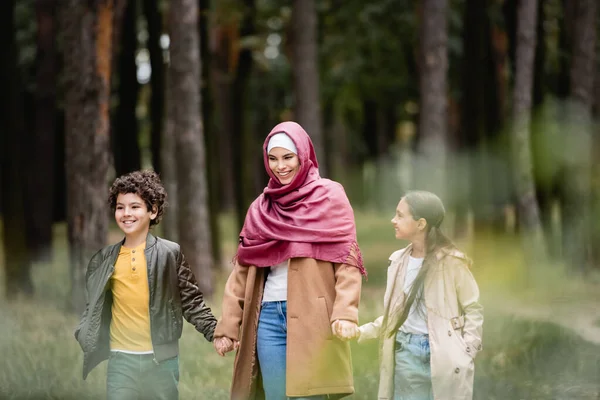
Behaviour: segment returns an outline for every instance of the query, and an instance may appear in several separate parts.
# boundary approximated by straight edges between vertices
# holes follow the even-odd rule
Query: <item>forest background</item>
[[[475,396],[480,399],[600,399],[600,310],[600,139],[600,19],[597,0],[119,0],[3,0],[0,5],[0,139],[0,204],[2,216],[0,331],[0,398],[29,399],[104,398],[103,366],[86,381],[81,381],[81,352],[71,333],[85,304],[84,275],[91,254],[121,237],[106,202],[108,185],[116,176],[145,167],[159,172],[169,194],[169,208],[156,234],[180,243],[215,314],[219,316],[222,291],[247,207],[267,183],[260,149],[268,131],[281,120],[296,120],[308,131],[317,149],[321,176],[342,182],[355,210],[359,239],[370,278],[363,285],[361,323],[381,314],[387,256],[404,244],[394,241],[390,220],[402,193],[413,188],[438,192],[449,210],[443,228],[474,261],[473,272],[480,283],[486,314],[484,350],[476,361]],[[226,399],[233,357],[221,358],[188,326],[182,344],[181,398]],[[377,390],[377,349],[375,344],[354,347],[357,399],[372,399]]]

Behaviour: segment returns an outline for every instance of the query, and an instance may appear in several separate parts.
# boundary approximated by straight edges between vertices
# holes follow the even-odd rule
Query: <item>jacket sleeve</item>
[[[203,299],[203,295],[191,270],[183,254],[179,252],[177,261],[178,269],[178,283],[182,306],[183,317],[196,328],[196,330],[203,334],[208,341],[212,341],[216,323],[216,319]]]
[[[248,267],[242,266],[236,263],[227,281],[225,286],[222,304],[222,316],[217,325],[215,332],[215,337],[227,337],[235,340],[239,340],[239,332],[243,317],[244,303],[248,271]]]
[[[365,324],[359,327],[360,335],[358,339],[358,343],[362,343],[364,341],[375,339],[379,338],[382,324],[384,316],[379,316],[375,321]]]
[[[74,336],[77,341],[79,341],[79,334],[81,330],[87,321],[89,309],[90,277],[91,274],[98,264],[98,254],[101,252],[97,252],[89,261],[86,271],[85,284],[85,293],[86,305],[79,322],[74,331]]]
[[[337,320],[346,320],[358,324],[358,308],[360,300],[362,281],[362,276],[359,269],[356,267],[344,264],[334,264],[335,284],[335,289],[336,295],[331,316],[331,323]]]
[[[464,318],[463,337],[466,344],[470,349],[469,353],[475,357],[478,351],[482,349],[483,306],[479,302],[479,288],[468,266],[468,262],[461,262],[455,271],[455,285],[459,304],[464,314]]]

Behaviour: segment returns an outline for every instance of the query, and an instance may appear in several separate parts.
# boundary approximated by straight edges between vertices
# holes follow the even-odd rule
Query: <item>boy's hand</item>
[[[235,340],[225,337],[214,338],[213,344],[216,351],[219,355],[224,356],[226,353],[239,348],[239,341]]]
[[[354,339],[360,337],[360,331],[357,324],[353,322],[345,320],[337,320],[332,323],[332,331],[335,336],[344,341]]]

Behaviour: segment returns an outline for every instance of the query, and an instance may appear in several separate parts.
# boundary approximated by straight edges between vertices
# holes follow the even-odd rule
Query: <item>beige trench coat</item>
[[[332,334],[331,323],[338,319],[358,323],[358,308],[360,297],[362,277],[358,268],[342,264],[334,264],[309,258],[294,258],[289,261],[288,275],[286,389],[287,395],[297,397],[330,394],[333,399],[343,397],[354,392],[351,355],[349,344],[338,339]],[[239,340],[241,345],[235,357],[231,396],[232,400],[264,399],[256,351],[257,328],[267,268],[247,267],[236,264],[225,286],[222,314],[215,331],[215,337],[226,337]]]
[[[479,289],[469,269],[470,263],[463,253],[456,250],[443,249],[437,253],[438,264],[429,273],[424,286],[424,294],[428,317],[428,325],[431,355],[431,368],[433,395],[435,400],[471,400],[473,395],[474,359],[478,351],[482,349],[481,343],[483,318],[483,308],[479,303]],[[403,309],[405,298],[403,289],[406,268],[411,250],[410,244],[407,248],[394,252],[390,257],[391,264],[388,269],[387,284],[384,299],[384,315],[372,322],[359,327],[361,332],[359,343],[365,340],[380,338],[380,379],[378,400],[392,400],[394,391],[395,343],[396,332],[394,329]]]

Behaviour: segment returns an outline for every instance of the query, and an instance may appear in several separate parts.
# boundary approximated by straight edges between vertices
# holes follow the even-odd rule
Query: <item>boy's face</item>
[[[120,229],[124,232],[126,236],[133,237],[140,235],[146,235],[149,229],[150,221],[156,219],[157,213],[152,210],[148,210],[145,202],[140,196],[134,193],[118,194],[116,202],[115,219]]]

